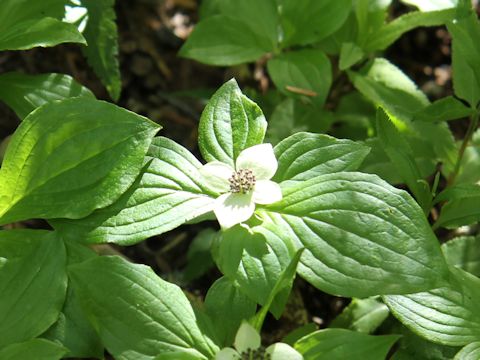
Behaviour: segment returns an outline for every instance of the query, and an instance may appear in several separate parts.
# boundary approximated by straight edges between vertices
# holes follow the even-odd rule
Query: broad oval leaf
[[[289,96],[296,96],[305,98],[319,106],[323,106],[328,95],[332,80],[332,71],[330,61],[322,51],[314,49],[304,49],[279,55],[269,60],[267,64],[269,74],[278,89]]]
[[[29,75],[15,72],[0,74],[0,99],[13,109],[20,119],[24,118],[31,112],[37,108],[49,102],[74,97],[80,97],[95,98],[92,92],[78,83],[71,77],[67,75],[54,73],[38,75]]]
[[[23,360],[27,359],[44,360],[57,360],[62,359],[67,352],[67,349],[57,343],[42,339],[32,339],[24,342],[12,344],[1,349],[0,350],[0,358],[4,360]]]
[[[370,151],[368,147],[350,140],[341,140],[327,135],[299,132],[285,139],[275,146],[274,150],[278,163],[278,169],[274,177],[274,181],[285,184],[285,183],[292,184],[307,180],[316,176],[343,171],[353,171],[357,169]]]
[[[213,209],[214,199],[212,191],[204,186],[199,170],[202,165],[188,150],[171,140],[163,137],[157,137],[152,142],[147,158],[149,162],[131,188],[120,197],[118,201],[108,207],[96,211],[83,219],[73,220],[61,219],[50,221],[53,226],[68,237],[81,238],[90,243],[112,242],[123,245],[133,244],[152,236],[161,234],[209,212]]]
[[[263,219],[262,226],[290,246],[298,248],[305,247],[298,269],[299,274],[313,285],[322,290],[337,295],[352,297],[364,297],[381,294],[409,293],[437,287],[444,283],[448,271],[437,240],[418,205],[405,191],[394,188],[376,176],[354,172],[341,172],[317,177],[288,188],[284,190],[282,201],[268,207],[257,209],[256,213]]]
[[[0,191],[0,224],[31,218],[52,218],[56,217],[75,218],[84,217],[96,209],[110,205],[133,183],[143,164],[143,159],[153,136],[158,130],[159,126],[140,116],[105,102],[83,98],[73,98],[59,102],[49,103],[31,113],[21,124],[11,139],[0,172],[0,181],[3,185]]]
[[[129,360],[141,360],[154,359],[158,354],[175,352],[196,356],[199,360],[212,358],[218,348],[211,340],[204,335],[199,327],[197,318],[188,300],[180,288],[161,279],[148,266],[132,264],[119,257],[101,256],[70,267],[74,288],[90,317],[94,319],[101,338],[107,349],[116,359]]]
[[[67,284],[65,248],[61,239],[53,232],[37,230],[12,230],[10,231],[0,231],[0,319],[0,348],[11,344],[28,340],[41,334],[56,321],[62,308],[65,297]]]
[[[390,335],[374,336],[343,329],[325,329],[317,331],[302,338],[295,343],[295,349],[299,351],[303,356],[305,360],[332,360],[357,359],[384,360],[391,346],[401,337],[397,335]]]
[[[477,300],[480,299],[480,279],[458,268],[451,268],[452,276],[448,285],[440,288],[424,292],[406,295],[392,295],[384,296],[384,300],[392,312],[404,325],[417,334],[432,342],[452,346],[461,346],[480,339],[480,313]]]
[[[281,23],[283,28],[284,34],[283,46],[298,45],[305,45],[317,42],[325,38],[339,29],[346,19],[351,10],[352,4],[351,0],[283,0],[281,10]]]
[[[235,80],[233,79],[223,85],[212,97],[205,108],[200,119],[199,130],[199,144],[200,150],[205,160],[209,162],[216,160],[234,166],[234,162],[241,151],[246,148],[262,143],[266,132],[267,123],[261,109],[252,101],[242,94]]]
[[[190,36],[179,52],[180,56],[193,59],[209,65],[227,66],[240,64],[257,60],[266,53],[273,50],[273,46],[270,38],[266,35],[260,35],[247,23],[243,22],[232,16],[222,15],[214,15],[198,23]]]

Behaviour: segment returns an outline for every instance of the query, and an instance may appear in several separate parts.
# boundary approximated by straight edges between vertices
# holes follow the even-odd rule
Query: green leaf
[[[400,131],[405,134],[409,142],[414,141],[423,146],[424,150],[414,149],[414,158],[429,158],[429,162],[434,165],[429,168],[433,171],[436,161],[442,161],[448,167],[453,167],[458,153],[453,136],[446,123],[411,122],[417,112],[428,106],[429,102],[425,94],[418,89],[414,82],[410,79],[398,68],[384,59],[376,59],[358,72],[347,71],[349,76],[356,88],[376,106],[381,106],[391,117],[396,119],[395,124]],[[421,169],[420,164],[416,165]]]
[[[454,360],[475,360],[479,358],[480,356],[480,342],[478,341],[467,345],[458,352],[455,356]]]
[[[451,268],[452,274],[449,285],[426,292],[406,295],[392,295],[384,296],[384,300],[394,315],[406,326],[415,333],[432,342],[452,346],[461,346],[477,340],[480,335],[480,314],[477,301],[480,297],[480,279],[458,268]]]
[[[480,196],[480,184],[459,183],[461,184],[449,186],[445,189],[439,194],[435,197],[435,203],[447,201],[458,200],[470,197]]]
[[[237,226],[221,232],[214,249],[214,257],[217,265],[225,276],[236,282],[247,296],[254,301],[262,305],[266,304],[273,289],[280,278],[283,270],[287,267],[294,252],[282,242],[270,237],[264,238],[265,233],[264,229],[249,229],[243,226]],[[276,318],[280,317],[288,298],[289,293],[283,293],[276,297],[275,301],[269,309]]]
[[[234,162],[241,151],[246,148],[262,143],[264,138],[267,125],[264,115],[260,108],[252,101],[242,94],[235,80],[233,79],[223,85],[212,97],[205,108],[200,119],[199,130],[199,144],[200,150],[205,160],[209,162],[216,160],[234,166]]]
[[[276,157],[278,161],[278,169],[273,180],[286,186],[288,184],[296,184],[317,176],[343,171],[354,171],[359,167],[363,160],[369,152],[369,148],[358,143],[348,140],[340,140],[327,135],[299,132],[280,142],[274,149]]]
[[[134,360],[153,359],[159,354],[171,352],[185,353],[193,355],[200,359],[210,359],[218,349],[202,332],[198,325],[196,316],[190,304],[180,288],[161,279],[148,266],[132,264],[119,257],[100,256],[70,267],[74,288],[85,308],[94,322],[102,340],[108,350],[118,360]]]
[[[244,0],[240,1],[234,0],[222,0],[218,2],[218,13],[239,20],[250,27],[250,29],[255,32],[257,37],[262,39],[269,39],[271,50],[277,47],[279,27],[279,16],[275,0],[265,0],[261,1],[255,0]]]
[[[467,117],[473,114],[473,110],[465,106],[462,102],[451,96],[447,96],[435,102],[420,110],[413,115],[413,120],[434,122],[437,121],[446,121],[458,119],[462,118]]]
[[[295,277],[297,268],[299,261],[304,249],[300,248],[294,255],[291,259],[287,267],[281,274],[275,285],[269,295],[265,303],[252,321],[255,328],[259,331],[261,330],[264,321],[270,309],[275,303],[278,298],[288,299]]]
[[[451,229],[465,225],[469,225],[474,223],[480,221],[480,191],[469,193],[467,196],[449,201],[442,207],[440,215],[434,226],[436,227],[443,227]]]
[[[89,63],[105,85],[112,99],[118,101],[121,90],[121,82],[118,58],[118,40],[117,27],[115,21],[114,0],[81,0],[82,5],[86,7],[88,11],[88,18],[86,27],[83,33],[89,45],[82,49]]]
[[[0,23],[1,29],[10,27],[17,23],[33,19],[40,19],[46,16],[60,19],[64,16],[65,10],[65,0],[51,0],[35,1],[33,2],[29,0],[2,0],[0,7]]]
[[[401,326],[397,331],[401,333],[402,337],[398,344],[398,349],[391,359],[394,360],[410,360],[414,359],[431,360],[452,360],[456,352],[458,352],[458,347],[453,347],[432,343],[416,335],[403,326]]]
[[[11,231],[0,231],[0,292],[1,296],[0,309],[0,348],[13,343],[27,341],[39,335],[55,322],[61,310],[65,297],[67,284],[65,248],[60,238],[53,232],[37,230],[13,230]]]
[[[173,141],[163,137],[158,137],[153,140],[147,155],[148,163],[132,186],[111,206],[96,211],[89,216],[78,220],[55,220],[50,223],[67,237],[81,238],[90,243],[112,242],[123,245],[133,244],[152,236],[161,234],[209,212],[213,209],[214,198],[208,195],[214,194],[202,182],[201,176],[198,170],[202,165],[188,150]]]
[[[330,328],[343,328],[367,334],[373,333],[383,322],[389,316],[389,310],[387,306],[374,298],[360,299],[353,298],[351,302],[329,325]]]
[[[25,118],[28,114],[37,108],[49,102],[75,97],[95,98],[92,92],[75,81],[72,77],[62,74],[55,74],[29,75],[15,72],[11,72],[0,75],[0,99],[4,102],[16,112],[17,116],[21,119]]]
[[[0,350],[0,358],[3,360],[24,360],[28,359],[43,360],[59,360],[67,353],[67,349],[56,343],[42,339],[33,339],[20,343],[12,344]]]
[[[458,1],[456,0],[402,0],[404,3],[418,7],[419,9],[420,10],[425,12],[430,11],[441,10],[450,8],[454,8],[457,5]]]
[[[480,237],[466,236],[461,236],[448,241],[442,245],[442,250],[449,265],[458,267],[476,276],[480,276]]]
[[[374,336],[352,331],[341,329],[324,329],[313,333],[302,338],[295,343],[295,349],[299,351],[303,356],[305,360],[332,360],[357,359],[384,360],[391,346],[399,339],[399,335],[390,335]]]
[[[339,69],[343,71],[349,68],[354,65],[362,59],[365,55],[363,51],[359,46],[354,43],[348,42],[342,44],[340,55],[339,64]]]
[[[397,18],[391,22],[386,24],[373,34],[369,38],[366,42],[364,49],[367,53],[373,52],[377,50],[384,50],[399,38],[405,33],[418,27],[427,27],[443,25],[454,19],[456,13],[454,8],[440,11],[423,12],[417,11],[408,13]]]
[[[279,90],[289,96],[296,96],[310,101],[320,107],[324,104],[329,92],[332,81],[332,71],[330,61],[322,51],[314,49],[303,49],[281,54],[270,59],[267,64],[268,71],[274,83]]]
[[[197,233],[193,239],[188,249],[187,256],[187,265],[183,272],[184,278],[187,282],[189,282],[202,276],[207,273],[210,269],[214,267],[214,263],[211,254],[211,247],[217,232],[211,228],[206,228]]]
[[[180,50],[179,55],[183,57],[190,58],[209,65],[228,66],[254,61],[258,59],[266,53],[273,50],[270,37],[264,35],[260,36],[249,24],[239,20],[235,17],[223,15],[215,15],[203,20],[197,24],[185,43]]]
[[[345,21],[351,9],[351,1],[347,0],[324,0],[320,1],[312,0],[284,0],[281,9],[281,22],[284,32],[283,47],[287,47],[291,45],[305,45],[317,42],[325,38],[335,32]]]
[[[477,106],[480,99],[480,45],[477,40],[480,36],[480,23],[475,12],[471,11],[469,17],[461,18],[449,23],[447,27],[452,37],[453,57],[453,73],[455,94],[459,97],[467,101],[474,108]]]
[[[74,25],[65,23],[50,17],[43,17],[45,18],[28,20],[16,23],[10,27],[6,27],[4,24],[0,25],[0,51],[7,50],[24,50],[36,47],[48,47],[68,42],[86,44],[84,37],[78,31]],[[0,12],[3,10],[0,5]]]
[[[393,165],[397,170],[414,195],[417,201],[426,215],[431,211],[432,196],[429,185],[422,177],[414,158],[413,153],[407,142],[390,119],[383,109],[379,108],[377,111],[376,125],[377,129],[377,135],[383,147],[385,152],[391,161]]]
[[[332,294],[351,297],[364,297],[381,294],[407,293],[441,286],[447,273],[446,265],[436,238],[417,204],[406,192],[394,188],[376,176],[353,172],[341,172],[316,177],[283,190],[283,200],[264,209],[257,208],[256,213],[263,221],[262,225],[276,237],[286,243],[288,247],[306,248],[299,265],[298,273],[317,288]]]
[[[71,284],[69,284],[65,301],[62,310],[56,323],[41,336],[47,339],[61,344],[68,349],[68,357],[83,358],[92,358],[103,359],[104,348],[98,335],[87,318],[85,313],[82,309],[78,297],[74,292]],[[67,252],[68,265],[82,262],[93,257],[97,256],[95,252],[84,246],[75,242],[65,241]]]
[[[424,93],[419,90],[414,82],[410,79],[398,68],[387,60],[382,58],[377,58],[368,64],[358,72],[348,71],[349,76],[354,85],[360,92],[377,106],[381,106],[388,112],[400,120],[405,121],[412,119],[415,113],[429,105],[429,102]]]
[[[478,183],[480,180],[480,130],[477,130],[474,134],[471,141],[467,147],[464,153],[461,163],[460,170],[455,182],[458,184],[462,183],[471,184]]]
[[[252,317],[255,313],[256,307],[256,303],[251,300],[241,291],[237,285],[226,277],[222,277],[215,282],[209,289],[205,299],[205,310],[207,314],[212,321],[218,340],[218,344],[222,347],[231,345],[234,341],[236,333],[242,322],[242,320],[246,320]]]
[[[305,132],[324,133],[329,130],[334,120],[332,113],[321,108],[313,104],[305,104],[296,99],[290,98],[286,98],[275,107],[272,114],[269,118],[267,131],[265,141],[274,145],[291,135],[300,132]]]
[[[142,117],[108,103],[84,98],[74,98],[44,105],[33,112],[22,122],[10,141],[0,173],[0,183],[4,184],[0,190],[0,224],[31,218],[52,218],[56,217],[79,218],[86,216],[94,210],[112,204],[133,183],[142,166],[144,156],[153,136],[158,130],[159,126]]]

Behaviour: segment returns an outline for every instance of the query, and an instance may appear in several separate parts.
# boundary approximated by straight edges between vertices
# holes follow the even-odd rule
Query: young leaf
[[[254,61],[273,49],[271,41],[269,37],[259,33],[253,29],[249,24],[239,20],[235,17],[223,15],[214,15],[198,23],[190,36],[179,52],[180,56],[193,59],[209,65],[228,66]]]
[[[476,276],[480,276],[480,237],[466,236],[461,236],[448,241],[441,246],[443,252],[449,265],[458,267]]]
[[[285,0],[282,2],[281,21],[284,33],[283,46],[285,47],[293,45],[308,45],[319,41],[325,38],[340,28],[345,21],[351,9],[351,1],[347,0],[324,0],[320,1],[312,0]]]
[[[423,26],[438,26],[446,24],[449,21],[454,19],[455,15],[455,9],[447,9],[438,11],[424,12],[417,11],[408,13],[397,18],[391,22],[386,24],[373,34],[369,38],[366,42],[364,49],[367,53],[385,49],[398,39],[401,35],[415,28]]]
[[[239,284],[241,291],[257,303],[262,305],[266,304],[273,289],[280,278],[283,270],[289,265],[292,253],[285,243],[273,237],[264,238],[264,230],[259,228],[257,233],[243,226],[236,226],[221,232],[215,250],[215,259],[218,266],[224,275]],[[277,318],[281,316],[289,294],[288,292],[278,295],[269,309]]]
[[[329,325],[330,328],[343,328],[367,334],[373,333],[383,322],[389,316],[389,310],[387,306],[374,298],[360,299],[354,298],[351,302]]]
[[[13,230],[11,231],[0,231],[0,319],[0,348],[13,343],[27,341],[41,334],[56,321],[64,302],[67,284],[65,247],[55,232],[26,230]]]
[[[200,119],[199,130],[199,144],[200,150],[205,160],[209,162],[216,160],[234,166],[234,162],[241,151],[246,148],[262,143],[264,138],[267,125],[264,115],[260,108],[252,101],[242,94],[235,80],[233,79],[223,85],[212,97],[205,108]]]
[[[217,231],[211,228],[207,228],[198,232],[192,241],[188,249],[187,256],[187,265],[183,272],[183,274],[185,281],[189,282],[200,277],[208,272],[209,270],[215,266],[211,254],[211,249],[214,238],[216,237]]]
[[[455,355],[454,360],[475,360],[479,358],[480,358],[480,342],[478,341],[474,342],[467,345],[463,348]]]
[[[458,268],[451,268],[452,274],[449,285],[426,292],[406,295],[392,295],[384,296],[384,300],[392,312],[404,325],[417,334],[432,342],[452,346],[461,346],[477,340],[480,335],[480,314],[477,301],[480,297],[480,280]]]
[[[34,339],[19,343],[15,343],[0,349],[0,358],[6,360],[22,360],[26,359],[45,360],[57,360],[62,359],[67,352],[67,349],[56,343],[43,339]]]
[[[267,62],[268,71],[277,88],[282,92],[289,96],[300,96],[304,98],[307,96],[308,100],[320,107],[324,104],[329,92],[332,80],[332,71],[330,62],[328,58],[322,51],[314,49],[304,49],[282,54],[271,59]]]
[[[387,114],[380,107],[377,112],[376,123],[377,135],[388,157],[389,157],[395,168],[397,168],[403,179],[414,195],[417,201],[422,208],[425,214],[429,213],[431,208],[432,198],[430,188],[427,182],[422,179],[420,171],[415,162],[412,151],[408,143],[392,122]]]
[[[111,242],[123,245],[134,244],[151,236],[158,235],[175,228],[184,223],[209,212],[213,209],[214,197],[209,196],[213,190],[206,188],[198,170],[202,165],[188,150],[171,140],[163,137],[157,137],[152,142],[147,158],[149,162],[135,182],[115,203],[108,207],[96,211],[89,216],[78,220],[55,220],[51,222],[54,227],[68,237],[81,238],[91,243]]]
[[[0,190],[0,224],[31,218],[52,218],[56,217],[79,218],[86,216],[94,210],[112,204],[133,183],[143,165],[143,159],[153,136],[158,130],[159,126],[142,117],[108,103],[85,98],[73,98],[59,102],[49,103],[31,113],[22,123],[13,136],[6,153],[0,172],[0,182],[3,186]]]
[[[120,98],[121,84],[118,56],[117,28],[115,21],[114,0],[81,0],[83,6],[87,7],[88,13],[88,19],[86,27],[83,33],[89,45],[82,49],[87,58],[88,62],[105,85],[112,99],[116,101]]]
[[[84,97],[93,99],[94,96],[92,92],[75,81],[72,77],[62,74],[56,74],[28,75],[15,72],[11,72],[0,75],[0,99],[4,102],[16,112],[17,116],[21,119],[25,118],[28,114],[37,108],[49,102],[75,97]]]
[[[469,17],[458,19],[448,24],[448,30],[452,36],[453,58],[453,73],[455,94],[459,97],[469,102],[470,105],[475,108],[480,100],[480,67],[480,45],[477,40],[480,36],[480,23],[475,12],[470,12]]]
[[[17,23],[10,28],[0,25],[0,51],[7,50],[24,50],[36,47],[48,47],[69,42],[86,44],[84,37],[78,31],[74,25],[62,22],[54,18],[46,17],[41,19],[29,20]]]
[[[283,200],[264,209],[257,209],[256,214],[263,219],[262,226],[286,243],[290,247],[306,247],[298,268],[299,274],[316,287],[332,294],[353,297],[364,297],[381,294],[406,293],[425,290],[442,285],[447,274],[447,268],[436,238],[416,202],[404,191],[396,189],[375,176],[354,172],[341,172],[316,177],[283,190]]]
[[[172,353],[187,353],[199,359],[211,359],[219,348],[202,333],[193,309],[180,288],[161,279],[147,266],[132,264],[119,257],[100,256],[70,267],[75,291],[95,324],[102,340],[109,352],[117,359],[134,360],[154,359],[157,355]]]
[[[399,335],[390,335],[374,336],[348,330],[340,329],[323,329],[315,332],[302,338],[295,343],[295,349],[299,351],[303,356],[305,360],[340,360],[358,358],[356,359],[384,360],[391,346],[399,339]]]
[[[339,69],[343,71],[349,68],[361,60],[365,55],[363,51],[359,46],[354,43],[346,42],[342,44],[340,55],[339,64]]]
[[[216,331],[219,346],[223,347],[231,345],[234,341],[235,335],[239,327],[243,320],[250,319],[255,313],[256,307],[256,303],[249,299],[239,288],[234,282],[223,276],[215,282],[209,289],[205,299],[205,311],[211,320]]]
[[[413,115],[413,120],[434,122],[445,121],[453,120],[462,118],[467,117],[473,114],[473,110],[465,106],[462,102],[451,96],[447,96],[435,102],[420,110]]]
[[[357,169],[369,152],[369,148],[365,146],[350,140],[340,140],[327,135],[299,132],[280,142],[274,149],[276,157],[278,161],[278,169],[273,180],[284,185],[299,183],[317,176],[343,171],[353,171]]]

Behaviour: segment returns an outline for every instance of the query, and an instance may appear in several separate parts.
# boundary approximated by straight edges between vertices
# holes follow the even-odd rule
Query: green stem
[[[454,184],[459,172],[462,160],[466,149],[474,133],[478,126],[479,121],[479,117],[480,113],[478,108],[477,111],[472,115],[469,126],[468,130],[459,150],[457,159],[454,170],[449,177],[447,183],[449,187]]]

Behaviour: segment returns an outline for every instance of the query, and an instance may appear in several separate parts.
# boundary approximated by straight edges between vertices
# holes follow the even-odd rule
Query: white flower
[[[222,194],[216,200],[214,206],[214,212],[222,228],[226,229],[249,219],[255,211],[255,203],[262,204],[269,204],[282,200],[282,193],[279,185],[271,180],[278,167],[277,161],[271,144],[259,144],[243,150],[237,158],[234,169],[225,163],[214,161],[206,164],[200,170],[207,184]]]
[[[216,354],[215,360],[239,360],[247,358],[252,359],[289,360],[303,360],[303,356],[290,346],[284,343],[276,343],[266,348],[261,347],[261,340],[260,336],[252,326],[246,322],[243,322],[238,331],[235,338],[234,345],[235,349],[231,348],[225,348]]]

